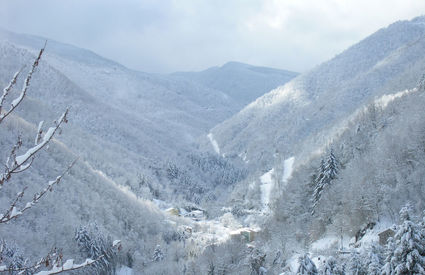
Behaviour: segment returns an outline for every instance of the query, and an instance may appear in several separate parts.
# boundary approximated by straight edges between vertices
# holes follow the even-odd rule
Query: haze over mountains
[[[70,106],[70,123],[63,128],[63,133],[18,183],[2,195],[1,205],[6,208],[9,201],[25,182],[34,181],[28,193],[36,192],[75,156],[80,156],[79,164],[59,187],[26,218],[1,228],[3,237],[13,240],[31,258],[55,244],[74,257],[81,257],[72,237],[76,227],[95,220],[106,233],[123,240],[126,255],[113,264],[130,267],[137,274],[166,274],[178,270],[177,274],[207,274],[213,267],[234,274],[260,274],[261,267],[271,274],[296,274],[296,258],[306,252],[317,258],[334,256],[347,271],[351,259],[338,256],[338,248],[351,246],[350,255],[371,253],[370,240],[376,241],[379,231],[399,222],[396,212],[408,201],[416,215],[425,208],[423,187],[425,126],[423,106],[425,85],[420,81],[425,73],[425,16],[408,21],[400,21],[380,30],[328,61],[303,74],[233,62],[199,72],[180,72],[164,75],[136,72],[86,50],[48,40],[45,54],[31,84],[28,96],[7,125],[1,125],[2,152],[8,152],[19,132],[30,147],[39,120],[52,121]],[[4,88],[16,70],[31,63],[35,54],[44,44],[43,38],[1,30],[0,38],[0,83]],[[158,244],[163,249],[162,264],[151,258]],[[333,158],[337,167],[331,177],[323,164]],[[367,238],[351,241],[354,236],[372,222],[372,227],[365,230]],[[242,230],[257,234],[247,247]]]
[[[299,74],[288,71],[255,66],[250,65],[237,62],[229,62],[220,67],[213,67],[201,72],[178,72],[171,75],[179,79],[187,79],[203,85],[207,87],[223,91],[233,99],[242,105],[246,105],[251,102],[264,93],[264,91],[269,91],[281,85]]]

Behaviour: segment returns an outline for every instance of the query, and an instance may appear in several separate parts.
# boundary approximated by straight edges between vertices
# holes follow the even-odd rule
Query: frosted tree
[[[324,159],[321,159],[321,162],[319,167],[317,170],[317,174],[313,181],[314,185],[313,197],[312,199],[313,205],[313,209],[312,214],[314,214],[314,210],[317,204],[320,199],[325,183],[325,178],[324,180],[325,174],[324,175],[325,167],[325,163]]]
[[[313,275],[318,274],[318,272],[317,268],[314,263],[307,254],[302,255],[304,256],[299,257],[298,262],[299,262],[299,266],[297,270],[296,274],[305,275]]]
[[[393,239],[390,240],[387,246],[387,255],[382,273],[383,275],[404,274],[425,274],[425,239],[423,223],[417,224],[411,220],[411,211],[410,206],[405,206],[400,211],[400,218],[402,222]]]
[[[208,263],[207,275],[213,275],[217,274],[215,272],[216,268],[214,262],[212,262],[212,261]]]
[[[75,239],[81,251],[86,255],[83,256],[93,259],[100,259],[92,265],[93,273],[98,274],[114,274],[116,265],[116,252],[114,248],[114,244],[111,237],[103,232],[96,223],[91,223],[80,227],[76,230]]]
[[[361,256],[357,253],[352,253],[347,265],[346,272],[347,275],[365,275],[367,274],[364,269]]]
[[[331,256],[327,258],[324,264],[322,269],[319,274],[322,275],[343,275],[344,273],[343,269],[338,265],[338,263],[334,257]]]
[[[382,250],[381,246],[378,246],[372,245],[370,250],[367,255],[365,259],[365,266],[367,267],[366,274],[374,275],[378,275],[381,273],[382,263]]]
[[[318,169],[317,174],[314,180],[314,189],[312,199],[312,210],[311,214],[314,215],[316,207],[320,200],[321,199],[322,193],[325,189],[337,176],[339,168],[339,163],[335,156],[331,150],[326,160],[321,159],[321,163]]]
[[[252,275],[260,275],[264,273],[264,267],[266,256],[266,254],[257,249],[255,249],[250,256],[250,270]]]
[[[153,257],[153,261],[158,262],[163,260],[164,259],[164,255],[163,253],[160,245],[157,245],[154,251]]]
[[[7,242],[6,240],[0,240],[0,252],[2,263],[9,270],[14,270],[21,269],[26,266],[25,265],[27,261],[27,260],[22,254],[16,244]],[[24,270],[22,274],[30,274],[32,270]]]

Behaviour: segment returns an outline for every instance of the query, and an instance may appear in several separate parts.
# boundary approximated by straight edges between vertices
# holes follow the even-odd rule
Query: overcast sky
[[[378,29],[398,20],[410,19],[425,13],[425,0],[118,0],[0,0],[0,27],[13,31],[38,35],[92,50],[101,55],[121,63],[131,68],[148,72],[166,72],[200,70],[230,61],[236,61],[303,72],[334,56]]]

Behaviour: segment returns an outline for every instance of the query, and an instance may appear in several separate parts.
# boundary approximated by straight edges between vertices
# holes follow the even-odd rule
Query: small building
[[[250,229],[246,230],[241,231],[241,235],[244,237],[246,242],[250,242],[254,241],[256,232],[254,230]]]
[[[382,245],[386,245],[390,237],[394,237],[395,233],[395,231],[393,229],[389,228],[385,230],[379,233],[378,232],[379,240],[379,244]]]
[[[258,231],[250,228],[241,228],[230,233],[232,239],[237,240],[239,240],[246,243],[249,243],[255,240],[255,236]]]

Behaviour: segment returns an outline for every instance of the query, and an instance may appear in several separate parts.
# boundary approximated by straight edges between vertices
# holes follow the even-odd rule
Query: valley
[[[6,183],[0,194],[0,209],[8,209],[16,194],[25,187],[25,192],[16,203],[21,206],[58,175],[76,158],[76,163],[57,185],[23,217],[11,221],[0,228],[2,247],[11,248],[5,268],[21,268],[58,246],[65,257],[80,262],[98,256],[100,260],[86,269],[79,269],[75,274],[202,274],[316,274],[327,271],[334,274],[389,274],[401,260],[396,252],[396,245],[419,258],[410,268],[420,275],[425,257],[424,197],[425,155],[425,81],[425,16],[420,16],[408,21],[399,21],[377,31],[329,60],[302,74],[289,71],[232,62],[198,72],[150,73],[136,71],[84,49],[40,37],[0,30],[0,86],[7,87],[16,71],[28,69],[47,40],[47,44],[24,99],[0,127],[2,160],[9,164],[18,135],[22,140],[16,150],[22,154],[41,138],[39,122],[57,126],[57,118],[69,108],[68,122],[23,172],[13,177],[14,184]],[[25,77],[20,77],[4,105],[14,106]],[[401,247],[408,233],[417,248]],[[90,254],[97,246],[106,251],[101,254]],[[86,248],[85,239],[91,239],[93,247]],[[119,242],[120,251],[111,252]]]

